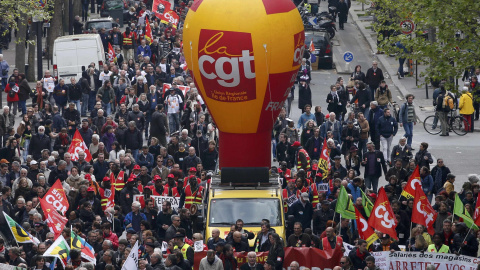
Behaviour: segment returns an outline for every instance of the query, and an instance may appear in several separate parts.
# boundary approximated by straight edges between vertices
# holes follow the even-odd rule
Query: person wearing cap
[[[90,187],[87,188],[87,196],[79,201],[79,205],[83,205],[86,202],[90,203],[91,207],[92,205],[92,210],[95,215],[102,215],[103,213],[100,200],[95,196],[95,188],[90,186]]]
[[[182,254],[184,259],[189,261],[191,266],[192,265],[194,264],[194,251],[192,247],[184,242],[185,235],[179,232],[177,232],[174,236],[174,241],[175,245],[174,249],[178,249],[180,250]]]
[[[38,174],[40,173],[39,166],[38,162],[35,160],[31,160],[29,164],[29,170],[28,168],[27,178],[32,179],[36,179]]]
[[[304,170],[310,170],[310,158],[307,152],[301,145],[299,141],[295,141],[292,145],[292,148],[296,150],[296,155],[295,153],[296,159],[296,166],[297,170],[303,169]]]
[[[339,177],[340,179],[344,179],[347,175],[347,170],[341,163],[341,156],[335,156],[334,159],[334,165],[331,169],[331,173],[335,173],[337,172],[339,173]]]
[[[326,200],[321,201],[321,206],[319,210],[314,212],[313,217],[313,232],[316,234],[320,235],[327,227],[327,225],[328,221],[333,220],[335,212],[334,211],[330,206],[331,205],[330,201]]]
[[[127,181],[126,185],[122,190],[121,189],[119,201],[120,199],[120,205],[124,214],[128,213],[131,208],[132,204],[134,201],[134,196],[140,194],[139,190],[134,186],[136,186],[136,182],[135,178],[131,176]]]
[[[114,191],[112,191],[113,187],[111,185],[111,178],[107,176],[106,176],[102,179],[101,186],[99,189],[99,193],[101,200],[101,202],[102,210],[105,211],[107,204],[109,199],[111,195],[118,197],[117,193]],[[114,199],[114,203],[119,201]],[[86,176],[90,174],[85,175]],[[89,178],[91,178],[90,175]]]
[[[373,250],[375,252],[389,251],[392,252],[396,251],[400,251],[400,248],[398,247],[398,243],[392,239],[391,238],[388,234],[382,234],[382,236],[380,238],[380,245],[374,245]]]
[[[194,209],[198,210],[198,206],[202,204],[203,202],[204,191],[204,187],[203,186],[199,186],[197,179],[195,176],[189,178],[189,185],[187,185],[184,189],[184,191],[180,198],[179,208],[183,208],[184,207],[188,209],[192,209],[193,206],[195,208]],[[195,219],[196,218],[192,217],[193,222],[195,223]]]
[[[313,213],[313,208],[311,203],[310,202],[310,198],[309,193],[305,192],[302,192],[298,200],[292,204],[288,211],[288,215],[292,215],[294,216],[294,220],[295,222],[299,222],[301,223],[303,228],[305,229],[307,228],[311,228],[311,224]]]

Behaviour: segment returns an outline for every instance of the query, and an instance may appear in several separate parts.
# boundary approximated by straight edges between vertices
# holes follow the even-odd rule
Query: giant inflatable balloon
[[[303,24],[299,13],[291,0],[195,0],[185,19],[183,41],[184,53],[188,66],[193,72],[195,83],[219,129],[219,149],[220,167],[271,167],[271,129],[294,83],[305,49],[304,43],[305,39]]]

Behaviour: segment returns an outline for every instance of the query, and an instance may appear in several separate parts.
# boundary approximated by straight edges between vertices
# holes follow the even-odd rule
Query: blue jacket
[[[398,130],[398,124],[395,118],[391,116],[387,118],[383,116],[378,119],[378,120],[376,124],[376,132],[382,136],[388,139],[391,135],[395,136]]]
[[[354,200],[355,202],[358,197],[362,197],[361,191],[359,187],[354,186],[353,183],[349,183],[347,186],[350,191],[353,198],[353,202]]]
[[[332,131],[333,135],[333,139],[338,142],[341,143],[342,127],[342,125],[340,121],[335,121],[332,128],[332,123],[329,119],[328,121],[325,121],[320,128],[320,136],[322,139],[326,138],[326,136],[328,131]]]
[[[137,156],[137,158],[136,163],[140,166],[146,166],[150,172],[151,168],[152,169],[154,162],[154,158],[152,154],[151,153],[147,153],[146,158],[143,153],[139,153]]]
[[[124,227],[125,227],[130,224],[132,223],[133,219],[133,212],[129,212],[125,217],[124,222]],[[139,212],[140,216],[143,220],[147,220],[147,219],[144,213]],[[133,223],[132,226],[133,228]],[[139,227],[139,224],[138,225]]]
[[[304,128],[307,121],[312,120],[316,123],[316,119],[314,114],[312,113],[309,115],[305,114],[307,113],[302,113],[300,117],[297,124],[297,128],[301,128],[302,129]]]
[[[9,63],[8,65],[7,61],[4,60],[0,62],[0,74],[1,78],[3,78],[7,79],[8,77],[9,67]]]
[[[433,191],[434,183],[433,178],[430,174],[425,177],[426,178],[421,178],[421,182],[423,191],[424,191],[425,195],[427,195]]]
[[[151,50],[149,45],[147,45],[144,47],[143,48],[140,44],[140,46],[138,46],[137,51],[137,55],[142,55],[144,57],[146,56],[151,57]]]

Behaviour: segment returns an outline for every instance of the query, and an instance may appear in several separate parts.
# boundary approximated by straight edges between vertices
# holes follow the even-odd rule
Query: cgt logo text
[[[294,48],[295,48],[293,60],[293,65],[291,66],[296,66],[301,65],[303,56],[305,52],[305,36],[304,31],[302,31],[294,35]]]
[[[250,33],[201,29],[200,34],[198,52],[198,65],[201,77],[207,96],[213,99],[226,102],[236,102],[252,100],[256,98],[256,83],[255,60],[251,35]],[[235,94],[235,98],[231,97]]]

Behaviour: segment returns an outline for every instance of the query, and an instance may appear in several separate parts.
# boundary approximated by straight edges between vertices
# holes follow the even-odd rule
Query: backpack
[[[442,107],[444,109],[449,111],[454,109],[454,101],[450,93],[451,92],[446,92],[446,93],[443,100]]]
[[[8,96],[12,98],[14,98],[18,91],[18,88],[15,84],[8,93]]]

